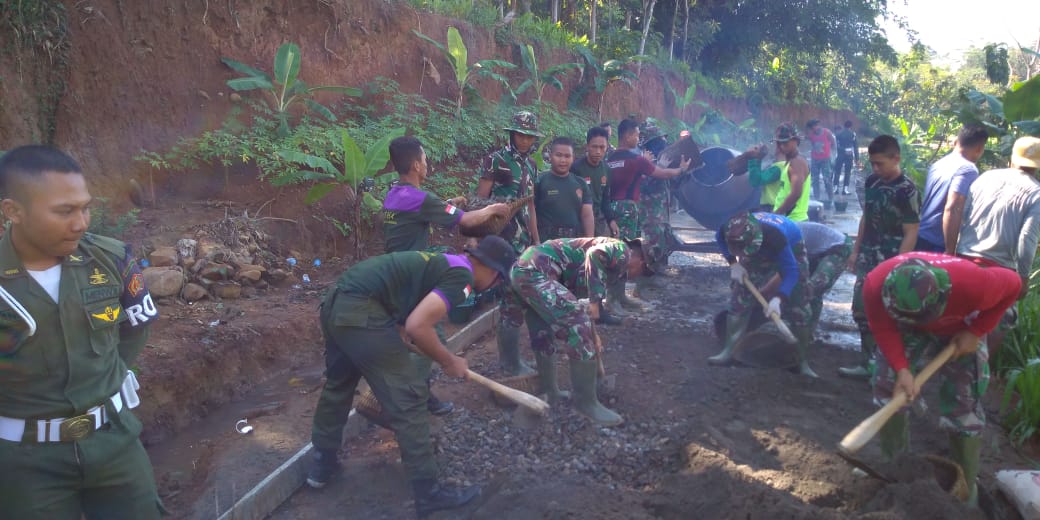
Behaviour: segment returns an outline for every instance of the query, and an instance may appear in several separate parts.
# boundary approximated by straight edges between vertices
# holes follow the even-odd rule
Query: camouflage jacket
[[[521,256],[517,263],[518,268],[534,268],[544,272],[555,272],[559,282],[578,297],[589,297],[593,302],[605,298],[607,286],[624,279],[631,252],[621,240],[603,237],[578,238],[548,240],[539,245],[529,247]]]

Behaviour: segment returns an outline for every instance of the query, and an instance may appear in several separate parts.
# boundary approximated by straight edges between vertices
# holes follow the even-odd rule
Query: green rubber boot
[[[503,325],[500,325],[497,332],[497,343],[499,354],[499,363],[505,373],[512,376],[522,376],[531,375],[536,372],[521,359],[519,345],[519,339],[520,329]]]
[[[808,360],[808,352],[810,348],[813,337],[813,329],[810,327],[795,327],[792,331],[798,341],[797,348],[799,359],[799,371],[801,375],[816,378],[820,377],[811,369]]]
[[[861,352],[862,360],[860,365],[852,367],[840,367],[838,370],[840,376],[855,379],[869,379],[872,375],[870,368],[870,362],[877,348],[876,343],[871,335],[861,337]]]
[[[548,355],[537,352],[535,352],[535,358],[537,366],[538,376],[540,387],[539,393],[547,395],[547,400],[551,405],[556,406],[561,400],[571,398],[570,392],[560,390],[558,386],[556,356]]]
[[[743,335],[750,319],[750,313],[735,314],[731,312],[727,314],[726,323],[726,330],[723,349],[721,352],[708,358],[708,363],[714,365],[726,365],[732,362],[733,349],[738,339]]]
[[[626,281],[622,279],[615,282],[608,287],[608,304],[612,306],[611,310],[617,314],[623,316],[625,311],[632,312],[641,312],[645,311],[644,303],[637,299],[632,298],[628,296],[625,289],[626,285]]]
[[[601,426],[617,426],[623,422],[623,418],[618,414],[602,405],[598,399],[596,386],[597,374],[597,364],[595,360],[581,360],[571,358],[570,363],[570,372],[574,398],[571,400],[575,409]]]
[[[981,436],[966,436],[954,433],[950,435],[951,458],[961,466],[968,487],[969,493],[966,503],[973,507],[978,507],[978,495],[977,478],[979,470],[980,460]]]
[[[886,460],[890,462],[894,460],[897,456],[908,451],[909,447],[909,415],[907,411],[903,411],[895,414],[883,425],[879,432],[882,453]]]

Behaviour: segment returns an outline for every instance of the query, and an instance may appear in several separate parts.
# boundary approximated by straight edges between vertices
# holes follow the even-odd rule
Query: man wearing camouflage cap
[[[935,253],[910,252],[885,260],[867,274],[863,286],[863,300],[868,323],[881,353],[873,378],[873,394],[876,403],[884,404],[897,392],[904,392],[911,401],[921,390],[914,385],[912,370],[927,351],[953,343],[957,348],[955,358],[941,368],[942,379],[940,393],[940,428],[949,431],[952,457],[963,469],[970,490],[968,502],[974,505],[977,499],[976,479],[979,465],[980,436],[985,426],[985,414],[981,401],[989,381],[988,355],[985,343],[979,341],[996,327],[1006,310],[1016,302],[1022,282],[1013,270],[982,268],[968,260]],[[904,410],[891,418],[879,432],[883,455],[892,459],[909,448],[909,414]]]
[[[732,293],[727,320],[723,351],[707,360],[710,364],[723,365],[731,362],[734,346],[748,325],[755,300],[743,282],[745,276],[754,284],[768,301],[768,306],[763,311],[767,317],[773,314],[782,315],[791,326],[792,332],[798,340],[797,347],[801,374],[812,377],[818,377],[808,364],[807,354],[812,338],[810,296],[808,289],[809,266],[806,251],[800,230],[794,222],[782,216],[769,213],[739,213],[722,226],[716,234],[716,242],[730,266],[731,289]],[[767,283],[778,272],[780,276],[780,284],[770,287]]]
[[[544,136],[538,130],[537,116],[527,110],[514,113],[510,127],[504,128],[509,134],[509,144],[484,158],[476,191],[477,197],[510,200],[533,195],[537,171],[535,163],[531,158],[537,139]],[[519,347],[519,328],[505,326],[508,317],[515,317],[523,311],[509,306],[504,299],[500,305],[500,321],[497,333],[497,341],[501,366],[508,375],[528,375],[535,371],[520,358]],[[540,243],[535,206],[533,201],[524,209],[520,210],[499,235],[511,243],[518,255],[531,245]]]

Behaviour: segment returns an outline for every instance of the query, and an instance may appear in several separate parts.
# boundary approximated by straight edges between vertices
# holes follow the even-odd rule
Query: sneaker
[[[342,469],[340,464],[339,464],[336,451],[329,451],[319,450],[315,448],[312,452],[312,465],[307,475],[306,482],[310,487],[317,489],[321,489]]]
[[[441,401],[431,393],[427,403],[428,410],[431,414],[440,416],[449,414],[454,410],[454,406],[452,402],[448,401]]]
[[[848,195],[850,194],[848,186],[844,186],[842,189],[842,194],[844,195]]]
[[[461,507],[467,504],[480,495],[482,489],[478,486],[471,486],[460,488],[447,487],[431,480],[413,481],[413,489],[415,496],[415,504],[417,516],[423,518],[437,511]]]

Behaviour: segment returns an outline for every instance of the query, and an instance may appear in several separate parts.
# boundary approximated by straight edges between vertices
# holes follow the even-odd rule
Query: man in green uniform
[[[465,212],[456,206],[420,189],[429,172],[426,155],[420,141],[411,135],[393,139],[389,146],[390,159],[399,175],[399,183],[390,189],[384,202],[383,222],[385,249],[387,253],[415,250],[429,250],[428,241],[431,224],[447,227],[478,225],[493,215],[509,216],[508,204],[493,204],[476,211]],[[453,403],[439,400],[431,391],[428,406],[429,411],[436,415],[445,415],[453,410]],[[426,374],[429,382],[430,360],[424,356],[414,356],[420,371]],[[437,332],[442,342],[447,341],[443,329],[438,323]]]
[[[615,426],[622,422],[621,416],[601,405],[596,394],[597,355],[590,317],[597,320],[604,311],[601,307],[608,286],[619,281],[623,284],[628,275],[639,276],[645,265],[639,242],[634,240],[630,247],[619,240],[600,237],[550,240],[526,250],[511,270],[511,290],[507,292],[507,298],[516,298],[523,310],[536,358],[541,389],[553,404],[568,396],[557,387],[555,353],[557,340],[565,345],[570,364],[571,382],[575,392],[574,407],[600,425]],[[577,299],[587,296],[591,302],[588,314],[579,305]],[[521,323],[515,321],[512,326],[519,327]]]
[[[532,112],[521,111],[514,114],[511,126],[505,129],[509,134],[509,143],[505,148],[495,151],[484,159],[476,191],[477,197],[509,200],[532,195],[537,174],[536,166],[530,155],[535,151],[534,144],[538,138],[543,136],[538,130],[538,119]],[[520,309],[512,308],[503,300],[500,306],[500,322],[497,331],[497,343],[504,370],[507,375],[528,375],[534,373],[533,369],[522,361],[519,354],[519,329],[505,326],[507,316],[521,313]],[[530,245],[540,243],[536,211],[533,200],[526,208],[519,211],[499,235],[511,243],[518,255]]]
[[[650,268],[655,271],[659,271],[668,263],[668,258],[678,244],[669,222],[669,206],[671,197],[666,179],[649,176],[643,178],[640,191],[639,211],[642,241]],[[659,155],[667,145],[666,136],[653,121],[647,121],[640,131],[640,147],[645,153],[649,153],[649,160],[656,165]]]
[[[609,198],[609,169],[604,161],[608,145],[609,132],[601,126],[591,127],[587,133],[586,149],[586,155],[574,161],[571,167],[570,171],[580,178],[584,179],[589,186],[595,221],[595,236],[604,236],[611,237],[616,236],[617,227],[610,209]]]
[[[158,314],[128,247],[114,239],[88,234],[91,197],[79,165],[66,154],[45,146],[22,146],[0,158],[0,208],[10,223],[0,243],[0,494],[0,517],[16,519],[157,519],[161,512],[152,467],[139,439],[141,424],[129,410],[138,404],[136,377],[128,369],[148,339],[148,326]]]
[[[857,366],[839,368],[839,375],[856,378],[867,378],[871,376],[870,364],[877,350],[877,343],[869,326],[863,302],[863,284],[868,273],[885,260],[913,250],[916,244],[920,220],[921,194],[914,183],[902,173],[900,166],[901,155],[898,142],[893,136],[883,135],[873,139],[868,148],[869,159],[873,173],[865,180],[865,199],[859,229],[846,267],[858,276],[853,289],[852,314],[861,334],[861,363]]]
[[[415,251],[392,253],[367,259],[349,268],[325,297],[320,312],[320,321],[325,341],[326,381],[315,411],[312,430],[313,464],[306,482],[313,487],[324,487],[339,469],[337,454],[357,383],[364,377],[388,418],[401,452],[401,458],[412,484],[417,513],[421,517],[438,510],[463,506],[479,494],[479,486],[456,489],[437,483],[438,469],[429,430],[429,415],[426,409],[428,390],[424,377],[411,359],[408,337],[417,350],[440,364],[449,377],[467,377],[467,360],[449,352],[440,340],[434,328],[452,306],[461,304],[474,291],[487,290],[505,278],[516,256],[512,246],[499,237],[490,236],[482,239],[476,248],[466,248],[463,256]]]
[[[594,215],[590,188],[585,181],[569,171],[573,162],[573,142],[567,137],[557,137],[550,145],[550,171],[540,174],[535,186],[535,208],[538,215],[539,235],[544,241],[559,238],[573,238],[581,236],[594,236]]]

